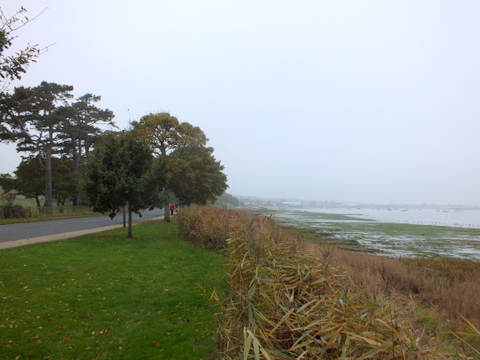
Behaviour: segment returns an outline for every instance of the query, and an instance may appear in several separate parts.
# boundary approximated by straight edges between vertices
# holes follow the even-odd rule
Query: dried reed
[[[334,249],[324,247],[321,252],[310,251],[307,240],[298,232],[286,231],[271,218],[251,215],[246,213],[208,207],[184,209],[177,218],[181,234],[189,239],[193,245],[202,247],[227,246],[230,259],[229,266],[230,295],[227,300],[221,302],[222,318],[219,329],[221,339],[220,352],[223,359],[420,359],[459,359],[443,349],[432,334],[415,325],[405,313],[411,311],[408,307],[400,310],[389,298],[379,291],[373,297],[368,293],[359,290],[358,284],[332,261]]]

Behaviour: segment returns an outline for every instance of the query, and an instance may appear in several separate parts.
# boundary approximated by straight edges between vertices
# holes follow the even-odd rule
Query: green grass
[[[67,240],[0,250],[0,350],[2,359],[214,359],[213,349],[216,345],[217,309],[204,295],[216,289],[221,293],[226,291],[225,258],[218,253],[191,248],[186,241],[176,237],[177,227],[159,221],[136,226],[133,240],[126,240],[124,228]]]

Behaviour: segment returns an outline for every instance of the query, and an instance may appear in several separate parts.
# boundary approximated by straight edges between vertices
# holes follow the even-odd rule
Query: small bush
[[[19,218],[24,218],[31,217],[32,213],[30,208],[26,208],[20,205],[14,205],[7,204],[3,205],[0,205],[0,217],[4,219]]]
[[[243,219],[248,218],[249,214],[216,207],[204,207],[192,206],[180,210],[176,219],[180,236],[188,240],[192,246],[199,248],[220,250],[226,248],[226,242],[232,232],[238,229]]]

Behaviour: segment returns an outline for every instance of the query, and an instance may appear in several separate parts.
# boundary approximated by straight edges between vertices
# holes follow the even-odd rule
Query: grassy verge
[[[31,216],[27,217],[11,218],[0,218],[0,225],[4,225],[11,224],[31,222],[45,221],[67,219],[71,218],[86,217],[101,216],[102,214],[93,212],[90,207],[82,206],[58,206],[54,205],[52,208],[52,213],[50,214],[42,213],[32,202],[26,199],[22,202],[27,204],[26,205],[21,202],[17,201],[16,204],[23,206],[28,209],[29,209]]]
[[[152,222],[136,226],[134,240],[125,240],[123,228],[62,241],[32,245],[0,251],[0,345],[1,359],[212,359],[217,340],[216,335],[217,321],[214,315],[217,310],[203,295],[216,289],[222,293],[225,289],[225,258],[215,252],[190,248],[186,241],[177,237],[177,227],[161,222]]]

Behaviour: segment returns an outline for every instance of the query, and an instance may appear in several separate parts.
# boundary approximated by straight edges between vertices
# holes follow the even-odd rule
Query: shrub
[[[30,208],[26,208],[20,205],[14,205],[7,204],[3,205],[0,205],[0,217],[5,219],[18,218],[24,218],[31,217],[32,213]]]
[[[242,224],[240,219],[249,216],[249,214],[216,207],[206,207],[192,206],[180,210],[176,219],[179,230],[180,236],[188,240],[192,246],[199,248],[223,250],[226,246],[226,242],[232,231],[234,231]]]

